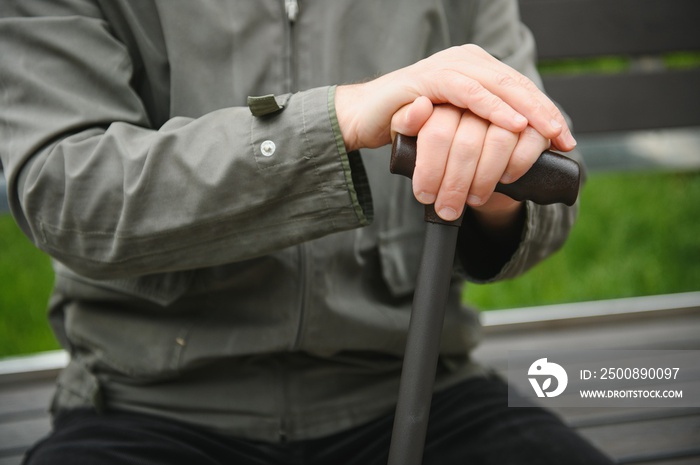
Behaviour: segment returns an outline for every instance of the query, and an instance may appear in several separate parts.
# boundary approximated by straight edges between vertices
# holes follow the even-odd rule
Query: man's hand
[[[562,115],[553,103],[527,78],[472,44],[445,50],[415,64],[362,84],[339,86],[336,90],[336,111],[347,150],[386,145],[391,142],[391,131],[418,136],[417,163],[413,181],[415,197],[423,203],[435,203],[438,214],[445,220],[452,220],[459,216],[466,203],[476,208],[484,218],[498,223],[518,211],[519,203],[498,194],[491,196],[497,182],[513,182],[529,169],[542,151],[551,145],[562,151],[572,150],[576,144]]]
[[[446,104],[434,106],[426,97],[421,97],[399,110],[393,117],[391,127],[392,135],[397,132],[411,136],[418,136],[416,168],[413,178],[413,193],[419,201],[426,204],[434,203],[439,216],[450,221],[460,216],[466,202],[474,209],[483,225],[495,231],[507,226],[511,219],[516,218],[520,203],[506,196],[493,192],[497,182],[508,183],[514,181],[527,172],[543,150],[549,147],[550,141],[529,126],[519,134],[505,130],[465,110]]]
[[[338,87],[336,95],[336,110],[346,146],[350,150],[366,147],[378,147],[389,143],[389,123],[394,113],[420,96],[426,96],[434,104],[449,103],[456,107],[470,110],[478,116],[504,129],[518,133],[529,125],[545,137],[553,141],[553,145],[560,150],[567,151],[572,149],[575,143],[561,113],[551,101],[527,78],[474,45],[465,45],[444,50],[414,64],[365,83]]]

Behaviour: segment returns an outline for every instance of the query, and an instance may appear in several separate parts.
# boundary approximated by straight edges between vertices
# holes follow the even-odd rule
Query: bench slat
[[[46,379],[29,384],[20,383],[4,386],[0,391],[0,423],[6,418],[12,418],[25,417],[33,415],[37,412],[43,412],[44,416],[48,410],[51,397],[55,389],[53,384],[48,377]]]
[[[631,72],[620,74],[600,75],[549,75],[544,77],[545,87],[553,99],[563,106],[574,122],[574,129],[577,134],[587,133],[696,126],[700,125],[700,80],[700,68],[673,71],[644,73],[640,72]]]
[[[700,16],[700,3],[696,0],[520,0],[521,17],[533,32],[537,41],[540,59],[549,59],[611,55],[642,55],[685,50],[700,50],[700,36],[697,29],[697,20]]]
[[[0,438],[2,438],[0,445],[0,457],[20,455],[29,448],[40,438],[48,434],[51,428],[51,422],[47,415],[42,417],[4,423],[0,423]]]
[[[696,444],[700,427],[700,415],[666,419],[657,419],[579,429],[580,432],[592,442],[600,446],[623,463],[630,463],[646,458],[650,460],[654,457],[658,460],[674,457],[700,457],[700,447],[691,446]]]

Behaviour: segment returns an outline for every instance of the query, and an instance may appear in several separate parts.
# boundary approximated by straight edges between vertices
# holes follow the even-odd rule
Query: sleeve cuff
[[[358,217],[359,222],[363,226],[369,225],[373,219],[373,207],[370,188],[368,178],[359,151],[347,152],[345,146],[338,120],[335,108],[335,94],[336,86],[330,86],[328,92],[328,112],[335,139],[337,150],[340,157],[353,207]]]
[[[477,283],[487,283],[514,278],[524,273],[560,249],[564,243],[575,221],[578,210],[578,202],[572,207],[568,207],[562,204],[540,205],[526,200],[521,239],[514,249],[505,250],[495,253],[498,249],[489,244],[488,238],[481,237],[475,238],[476,234],[472,233],[465,236],[465,240],[482,240],[484,245],[481,249],[481,256],[468,256],[471,262],[469,267],[464,266],[466,253],[460,254],[462,269],[465,273],[468,280]]]

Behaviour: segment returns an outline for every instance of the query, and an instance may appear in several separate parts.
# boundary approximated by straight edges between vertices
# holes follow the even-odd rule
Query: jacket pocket
[[[392,229],[379,232],[378,245],[383,278],[393,296],[402,297],[409,295],[414,292],[421,257],[423,242],[423,229]]]

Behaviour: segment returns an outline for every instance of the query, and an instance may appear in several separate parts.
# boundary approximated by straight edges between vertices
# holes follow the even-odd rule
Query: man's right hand
[[[561,151],[571,151],[576,144],[561,112],[532,81],[473,44],[446,49],[414,64],[365,83],[337,87],[335,100],[336,112],[347,150],[382,146],[391,142],[392,130],[398,130],[409,135],[425,135],[417,146],[417,164],[413,180],[417,198],[424,203],[442,202],[454,212],[460,212],[468,195],[480,199],[469,203],[478,207],[489,199],[497,181],[513,182],[536,161],[540,153],[550,145]],[[469,155],[450,155],[466,140],[472,140],[471,146],[478,145]],[[460,158],[471,166],[454,162]],[[427,191],[431,199],[420,198]],[[435,179],[435,173],[441,174],[441,179]],[[454,195],[456,185],[460,195]],[[442,145],[444,150],[435,150]]]

